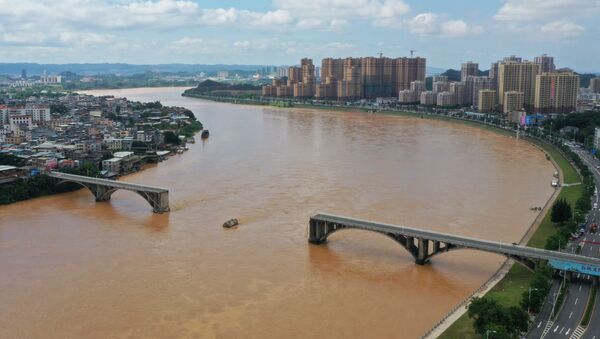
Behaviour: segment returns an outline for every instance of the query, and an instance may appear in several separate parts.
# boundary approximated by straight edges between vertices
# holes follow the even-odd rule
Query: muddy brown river
[[[191,150],[122,180],[169,188],[172,212],[158,216],[142,198],[126,190],[116,192],[109,203],[96,203],[89,191],[81,190],[0,207],[0,338],[8,338],[384,338],[416,338],[491,276],[504,260],[501,256],[468,250],[455,251],[435,257],[430,265],[418,267],[404,249],[385,236],[358,230],[337,231],[324,246],[308,245],[307,228],[310,215],[322,212],[508,242],[518,241],[537,215],[528,208],[543,205],[553,192],[550,183],[554,169],[543,153],[526,142],[467,125],[408,117],[300,109],[282,109],[234,105],[181,97],[182,88],[153,88],[93,92],[187,107],[211,130],[210,139],[189,146]],[[222,222],[237,217],[241,224],[235,229],[223,229]]]

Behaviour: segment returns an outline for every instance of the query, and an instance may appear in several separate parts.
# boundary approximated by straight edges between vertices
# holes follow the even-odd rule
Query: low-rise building
[[[109,177],[118,176],[121,171],[121,158],[115,158],[117,157],[105,160],[102,161],[102,169],[103,171],[105,176]]]

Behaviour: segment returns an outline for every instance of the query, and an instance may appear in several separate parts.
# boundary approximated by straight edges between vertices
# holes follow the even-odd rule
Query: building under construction
[[[262,86],[262,96],[307,98],[312,97],[320,99],[345,100],[372,99],[380,97],[396,97],[399,91],[410,89],[412,81],[425,81],[426,59],[418,57],[412,58],[364,57],[360,58],[326,58],[322,60],[321,73],[321,83],[315,84],[314,66],[311,59],[302,59],[300,67],[295,66],[288,69],[288,79],[274,79],[271,85]]]

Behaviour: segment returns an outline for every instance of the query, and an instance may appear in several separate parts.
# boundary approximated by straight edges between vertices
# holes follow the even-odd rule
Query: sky
[[[426,57],[428,66],[446,68],[460,68],[460,63],[471,60],[480,63],[480,69],[488,69],[491,62],[513,54],[529,59],[544,53],[554,56],[557,67],[569,67],[581,72],[588,71],[600,72],[600,0],[248,0],[242,1],[220,0],[0,0],[0,62],[75,63],[115,62],[141,64],[180,63],[207,64],[253,64],[286,65],[298,64],[301,57],[311,57],[318,64],[323,57],[374,56],[380,53],[390,57],[409,56],[412,49],[416,55]]]

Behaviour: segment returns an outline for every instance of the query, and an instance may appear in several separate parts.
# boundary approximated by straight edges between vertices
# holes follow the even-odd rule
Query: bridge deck
[[[572,254],[509,244],[443,233],[387,224],[377,223],[369,221],[325,214],[319,214],[311,218],[316,221],[321,221],[343,225],[352,228],[370,230],[378,232],[382,232],[442,242],[466,248],[471,248],[508,255],[513,255],[535,259],[564,261],[582,265],[600,266],[600,259]]]
[[[56,172],[49,172],[48,176],[60,179],[74,181],[99,185],[103,185],[117,188],[130,190],[137,191],[143,191],[155,193],[164,193],[169,191],[164,188],[145,185],[118,181],[98,178],[76,175],[64,173]]]

